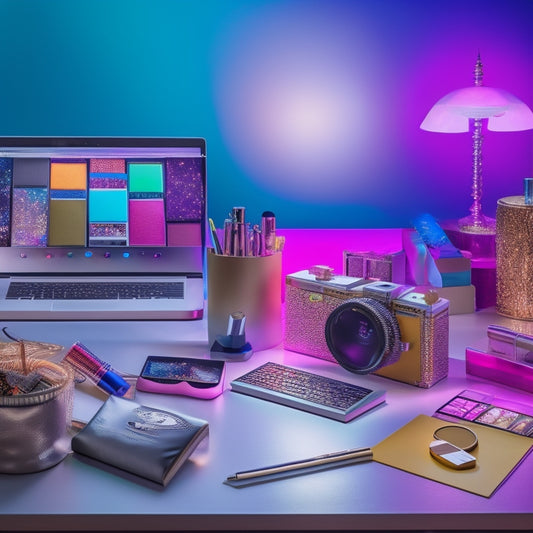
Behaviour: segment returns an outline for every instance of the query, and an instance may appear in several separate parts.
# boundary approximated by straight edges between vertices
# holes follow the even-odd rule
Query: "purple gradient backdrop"
[[[267,206],[279,214],[284,227],[382,227],[407,225],[420,211],[429,211],[439,219],[458,218],[467,214],[471,201],[471,139],[469,134],[439,134],[422,131],[418,128],[429,108],[448,91],[473,84],[473,67],[479,50],[483,60],[486,85],[507,89],[533,107],[533,2],[398,2],[272,2],[241,13],[228,27],[231,37],[220,43],[214,89],[222,137],[238,168],[255,186],[248,191],[275,205]],[[497,198],[522,193],[522,179],[533,174],[533,132],[507,133],[487,132],[484,145],[484,212],[494,217]]]
[[[0,37],[2,67],[0,133],[4,135],[113,135],[206,137],[208,149],[208,213],[219,227],[233,206],[246,205],[250,222],[256,222],[264,210],[275,211],[280,228],[361,228],[406,226],[423,210],[442,220],[466,216],[471,202],[471,140],[468,134],[447,135],[421,131],[418,127],[431,106],[447,92],[470,84],[478,50],[483,60],[486,84],[506,89],[533,107],[533,0],[112,0],[57,0],[39,3],[34,0],[0,0],[0,20],[5,20]],[[497,198],[521,193],[523,177],[533,176],[533,131],[516,133],[488,133],[485,138],[483,210],[494,216]]]

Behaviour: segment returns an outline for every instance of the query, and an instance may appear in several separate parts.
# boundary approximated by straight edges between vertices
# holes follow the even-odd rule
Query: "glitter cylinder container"
[[[525,196],[511,196],[498,200],[496,218],[496,293],[496,309],[499,314],[513,318],[527,320],[533,320],[533,205],[526,204]]]

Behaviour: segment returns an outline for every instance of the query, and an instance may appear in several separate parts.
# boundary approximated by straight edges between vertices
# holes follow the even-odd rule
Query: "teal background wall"
[[[428,211],[441,220],[467,215],[469,205],[471,142],[468,134],[444,135],[419,131],[419,125],[432,104],[451,90],[472,84],[472,70],[479,50],[484,64],[486,85],[505,88],[533,107],[533,0],[458,1],[386,0],[0,0],[0,135],[205,136],[208,148],[208,212],[219,226],[233,205],[247,206],[250,220],[257,219],[265,208],[276,212],[280,227],[341,228],[406,226],[419,212]],[[522,192],[522,178],[533,175],[533,133],[529,132],[499,134],[488,132],[485,141],[485,182],[484,211],[494,216],[497,198]]]

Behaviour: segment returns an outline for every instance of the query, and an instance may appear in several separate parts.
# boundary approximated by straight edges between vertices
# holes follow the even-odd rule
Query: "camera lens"
[[[397,361],[400,355],[400,333],[398,323],[389,309],[376,300],[369,298],[359,298],[352,300],[348,300],[332,311],[326,322],[325,331],[327,344],[332,354],[340,365],[354,373],[365,374],[376,370],[381,367]]]

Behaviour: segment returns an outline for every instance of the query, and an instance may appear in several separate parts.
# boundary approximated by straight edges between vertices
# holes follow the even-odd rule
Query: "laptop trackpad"
[[[172,310],[182,308],[184,304],[182,300],[168,299],[114,299],[110,300],[60,300],[51,302],[51,311],[72,311],[95,312],[124,311],[161,310]]]
[[[50,306],[52,311],[108,311],[116,309],[124,308],[128,305],[125,301],[115,300],[93,300],[95,301],[87,300],[82,300],[78,301],[74,300],[64,300],[60,301],[53,301]]]

